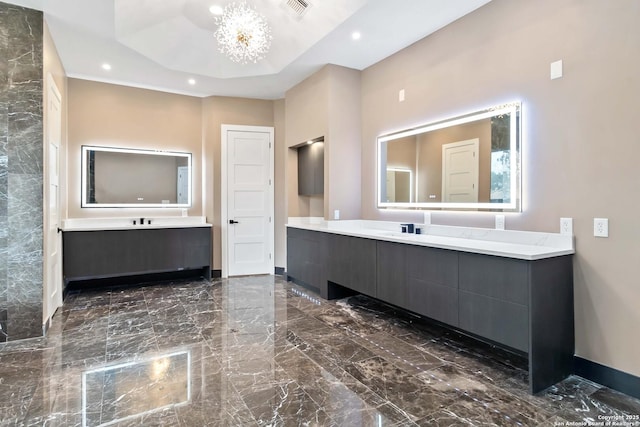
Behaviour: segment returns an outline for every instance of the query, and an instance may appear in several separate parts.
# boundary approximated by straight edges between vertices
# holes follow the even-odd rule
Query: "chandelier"
[[[217,40],[219,50],[235,62],[245,64],[249,62],[255,63],[264,58],[270,47],[272,38],[270,29],[262,15],[242,1],[240,4],[232,3],[225,7],[221,16],[214,19],[218,27],[214,35]]]

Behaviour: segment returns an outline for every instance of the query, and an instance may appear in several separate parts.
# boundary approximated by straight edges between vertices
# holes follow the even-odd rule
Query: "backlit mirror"
[[[378,207],[386,208],[460,209],[520,211],[520,103],[510,103],[378,137]]]
[[[191,206],[191,185],[192,155],[188,153],[88,146],[82,146],[82,207],[187,207]]]

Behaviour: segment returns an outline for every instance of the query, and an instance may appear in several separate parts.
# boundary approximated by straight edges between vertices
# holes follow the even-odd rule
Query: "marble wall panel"
[[[43,234],[42,230],[43,148],[43,17],[41,12],[16,6],[0,3],[0,328],[0,341],[10,341],[42,335]]]
[[[0,4],[0,58],[8,58],[8,50],[9,28],[8,22],[9,14],[9,8],[5,5]],[[6,89],[8,78],[8,62],[3,59],[0,62],[0,99],[5,91],[6,93]],[[0,131],[2,130],[0,126]]]
[[[7,156],[0,154],[0,218],[7,218],[8,212],[8,173]],[[6,233],[6,229],[4,232]]]
[[[42,261],[42,225],[43,221],[42,216],[43,209],[42,202],[42,174],[21,174],[9,173],[8,180],[8,237],[9,262],[30,262],[34,264]]]
[[[7,151],[8,129],[8,94],[6,80],[6,75],[3,77],[0,69],[0,158],[4,158],[4,163],[6,168]],[[0,58],[4,58],[4,52],[0,46]],[[6,62],[0,59],[0,64],[4,63]]]
[[[42,174],[43,167],[42,163],[43,151],[42,102],[43,98],[42,83],[29,82],[16,86],[10,87],[8,91],[8,137],[6,147],[8,159],[8,167],[9,173],[24,174]]]

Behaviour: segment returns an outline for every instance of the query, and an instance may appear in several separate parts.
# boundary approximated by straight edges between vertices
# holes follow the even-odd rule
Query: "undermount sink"
[[[401,238],[413,238],[417,236],[421,236],[422,234],[407,233],[403,233],[398,231],[384,231],[380,233],[378,233],[382,236],[392,237]]]

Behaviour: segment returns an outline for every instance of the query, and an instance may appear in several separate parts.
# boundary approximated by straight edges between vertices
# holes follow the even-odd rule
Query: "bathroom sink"
[[[408,238],[413,238],[420,235],[418,235],[411,233],[404,233],[396,231],[385,231],[379,234],[382,236],[400,238],[405,238],[410,239]]]

